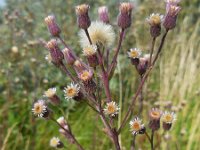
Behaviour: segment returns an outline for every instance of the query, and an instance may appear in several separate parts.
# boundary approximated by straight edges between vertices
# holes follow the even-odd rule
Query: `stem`
[[[145,130],[145,135],[146,135],[150,143],[151,143],[151,139],[147,132]]]
[[[123,94],[122,87],[123,89],[122,83],[123,85],[122,81],[122,77],[120,63],[117,64],[119,75],[119,92],[120,90],[119,95],[119,106],[120,108],[118,118],[118,128],[119,128],[121,124],[122,114],[122,100],[123,96],[122,98]],[[121,147],[122,147],[121,138],[121,134],[119,134],[119,142]]]
[[[92,41],[90,37],[89,33],[87,29],[84,29],[84,30],[89,41],[90,45],[92,45]]]
[[[136,150],[135,144],[136,136],[135,134],[133,137],[133,140],[131,142],[131,150]]]
[[[101,53],[100,55],[100,51],[98,47],[97,49],[98,55],[97,54],[98,58],[99,64],[101,68],[102,72],[102,80],[105,88],[104,88],[106,96],[107,96],[107,102],[110,102],[111,100],[111,95],[109,85],[109,81],[107,72],[105,70],[103,63],[103,59]]]
[[[142,113],[143,107],[143,88],[142,88],[139,95],[140,96],[139,101],[139,117]],[[141,74],[140,78],[140,82],[142,82],[142,78],[143,78]]]
[[[115,55],[114,56],[108,70],[110,71],[108,73],[110,77],[111,73],[114,73],[115,68],[117,61],[116,62],[117,58],[117,57],[119,53],[119,51],[121,47],[123,39],[123,37],[125,30],[123,29],[121,29],[120,36],[118,44]]]
[[[62,126],[52,117],[50,119],[54,122],[61,128],[70,135],[70,139],[71,137],[73,141],[73,144],[75,144],[79,150],[84,150],[84,149],[76,139],[72,133],[71,132],[69,124],[68,127],[69,125],[69,130],[66,129]]]
[[[151,150],[154,150],[154,143],[153,145],[154,137],[154,130],[152,130],[151,139]]]
[[[153,66],[158,58],[159,55],[161,51],[164,44],[165,39],[169,30],[166,30],[166,31],[161,40],[161,43],[159,47],[156,55],[152,63],[152,67]]]
[[[139,94],[142,89],[143,86],[145,82],[148,77],[149,74],[153,68],[158,57],[161,51],[164,44],[165,39],[168,32],[168,30],[166,30],[166,31],[162,38],[161,43],[159,47],[156,55],[154,59],[152,64],[146,72],[142,79],[142,80],[135,94],[135,96],[133,96],[132,101],[125,116],[119,129],[118,130],[118,134],[120,133],[122,129],[125,125],[127,122],[133,106]]]
[[[153,37],[151,48],[150,57],[149,64],[149,68],[151,66],[152,58],[155,44],[156,38],[157,37]]]

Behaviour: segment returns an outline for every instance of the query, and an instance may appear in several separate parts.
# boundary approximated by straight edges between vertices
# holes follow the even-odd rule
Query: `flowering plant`
[[[168,32],[176,26],[176,21],[178,13],[180,9],[178,0],[166,0],[166,15],[162,15],[153,13],[150,17],[146,19],[150,26],[150,34],[152,38],[152,45],[150,53],[148,56],[142,56],[141,50],[137,48],[131,48],[127,52],[127,56],[139,75],[141,80],[136,92],[131,101],[128,109],[119,127],[117,129],[115,121],[118,117],[119,112],[122,107],[113,99],[109,84],[117,65],[117,58],[119,54],[121,46],[125,36],[125,33],[131,25],[132,21],[132,16],[133,4],[129,2],[124,2],[119,5],[119,14],[117,20],[117,24],[120,30],[117,47],[113,52],[111,51],[115,38],[115,33],[109,19],[108,10],[107,6],[100,7],[98,11],[99,17],[99,21],[91,21],[89,15],[89,5],[83,4],[76,7],[77,21],[79,28],[81,29],[79,33],[80,39],[80,43],[83,53],[85,59],[83,60],[78,56],[74,52],[63,39],[61,35],[61,30],[56,21],[55,16],[51,15],[44,19],[49,31],[54,38],[44,44],[45,48],[49,51],[49,55],[46,58],[62,71],[73,81],[64,88],[64,95],[67,100],[74,100],[78,102],[83,102],[87,103],[89,107],[97,113],[101,119],[105,129],[104,131],[111,140],[116,150],[122,149],[118,138],[131,116],[131,112],[135,102],[142,93],[142,89],[162,50]],[[131,147],[135,149],[135,139],[138,134],[145,134],[147,137],[151,145],[151,149],[154,150],[154,134],[160,127],[160,119],[163,123],[162,126],[165,131],[169,131],[176,117],[173,112],[162,112],[159,108],[154,108],[149,111],[149,127],[151,130],[151,136],[147,133],[145,124],[143,124],[141,119],[137,117],[130,121],[130,130],[133,135],[133,141]],[[53,116],[53,111],[49,109],[47,100],[39,100],[34,102],[32,110],[36,116],[52,120],[60,127],[59,132],[65,136],[71,143],[76,145],[79,150],[84,150],[83,146],[78,142],[71,129],[70,125],[66,119],[63,116],[56,120]],[[49,88],[44,94],[53,105],[60,105],[61,100],[56,93],[56,88]],[[50,144],[52,147],[61,148],[65,146],[58,138],[54,137],[50,140]],[[156,52],[154,51],[155,43],[157,39],[161,34],[162,24],[165,30],[165,31],[161,38],[161,42]],[[58,40],[64,45],[64,49],[60,51]],[[139,110],[138,117],[142,110],[142,99],[140,99],[141,104]],[[106,100],[103,99],[105,92]]]

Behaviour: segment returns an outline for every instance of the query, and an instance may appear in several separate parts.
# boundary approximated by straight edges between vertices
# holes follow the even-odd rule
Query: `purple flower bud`
[[[77,18],[78,26],[83,29],[87,29],[90,25],[91,23],[88,13],[88,9],[89,11],[90,6],[86,4],[84,4],[76,6],[76,10]]]
[[[125,3],[121,3],[119,7],[119,12],[120,10],[118,17],[118,26],[122,28],[123,29],[125,29],[131,26],[131,15],[133,7],[133,6],[132,4],[127,2],[128,3],[123,2]]]
[[[166,14],[164,18],[163,26],[168,30],[173,29],[176,25],[177,16],[181,9],[179,6],[174,5],[170,3],[167,3],[166,8]]]
[[[150,128],[155,131],[156,129],[157,131],[160,127],[160,119],[162,114],[160,110],[155,108],[153,108],[149,113],[150,122],[149,123],[149,128]]]
[[[47,26],[49,31],[51,34],[51,35],[56,37],[60,35],[59,34],[61,33],[61,31],[59,27],[56,22],[55,17],[56,16],[51,15],[49,16],[47,16],[44,20]]]
[[[103,7],[99,7],[98,11],[99,17],[100,20],[105,23],[109,23],[108,9],[106,6],[101,6]]]
[[[145,58],[139,58],[139,63],[136,67],[137,70],[140,75],[144,75],[148,67],[148,60]]]
[[[62,52],[61,52],[59,48],[56,40],[54,39],[50,40],[46,45],[47,49],[48,48],[51,55],[52,61],[55,65],[60,65],[61,64],[64,57]]]
[[[64,58],[67,64],[72,65],[73,65],[73,64],[75,61],[76,60],[71,51],[72,50],[67,49],[69,48],[65,48],[62,50],[64,57]]]

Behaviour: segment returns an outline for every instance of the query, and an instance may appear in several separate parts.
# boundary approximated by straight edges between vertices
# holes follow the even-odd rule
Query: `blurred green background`
[[[49,14],[54,13],[62,30],[65,41],[70,45],[79,56],[81,56],[81,49],[78,42],[78,28],[76,24],[76,18],[74,9],[76,5],[83,3],[87,3],[91,6],[90,13],[91,20],[95,20],[98,18],[97,11],[99,6],[105,5],[109,6],[111,22],[116,23],[116,17],[118,13],[118,4],[122,1],[108,0],[23,0],[0,0],[1,4],[0,13],[0,147],[4,150],[44,150],[53,149],[49,147],[49,141],[52,136],[59,136],[69,150],[77,149],[68,143],[58,132],[58,128],[53,122],[40,119],[36,119],[32,116],[31,109],[32,103],[35,99],[42,98],[43,92],[51,87],[57,87],[58,93],[62,98],[62,104],[59,108],[51,107],[55,112],[55,117],[65,116],[69,119],[72,129],[78,140],[87,150],[104,150],[113,149],[109,139],[102,131],[102,125],[95,113],[82,103],[68,102],[65,100],[61,89],[69,83],[69,79],[51,64],[45,60],[45,56],[48,52],[41,46],[39,40],[49,40],[50,36],[44,23],[44,18]],[[161,58],[154,69],[144,89],[144,109],[142,117],[145,123],[148,124],[147,111],[156,106],[166,110],[174,110],[177,114],[177,120],[171,131],[165,133],[161,130],[156,136],[155,144],[157,149],[184,150],[199,150],[200,146],[200,130],[199,126],[200,122],[200,37],[200,5],[199,0],[182,0],[181,4],[182,10],[178,18],[178,22],[177,26],[174,30],[169,32],[162,54]],[[128,30],[119,58],[119,62],[114,77],[111,81],[112,94],[118,102],[121,97],[123,103],[123,107],[122,116],[123,116],[137,87],[138,82],[138,78],[137,74],[127,58],[126,51],[132,47],[138,47],[148,54],[151,44],[151,39],[145,18],[154,12],[165,13],[164,0],[135,0],[132,26]],[[129,149],[132,136],[127,125],[121,136],[122,146],[124,150]],[[142,135],[137,137],[136,142],[137,148],[143,150],[149,149],[149,145],[147,139]],[[133,115],[138,113],[137,103],[133,111]],[[119,28],[115,27],[116,35]]]

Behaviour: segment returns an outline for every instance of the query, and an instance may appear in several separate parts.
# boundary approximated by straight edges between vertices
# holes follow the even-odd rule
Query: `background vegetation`
[[[102,132],[102,125],[95,113],[82,103],[66,102],[61,89],[68,83],[68,79],[52,65],[46,62],[44,58],[47,53],[44,48],[40,45],[39,40],[49,40],[49,34],[43,21],[44,17],[51,13],[55,14],[63,32],[65,40],[73,47],[77,54],[81,55],[77,35],[78,31],[74,9],[75,5],[85,2],[91,5],[90,16],[94,21],[97,17],[97,10],[100,5],[109,5],[111,19],[115,24],[118,11],[117,7],[120,1],[110,0],[100,0],[96,1],[92,0],[13,0],[6,0],[6,6],[1,8],[0,15],[0,134],[0,147],[4,150],[46,150],[51,149],[49,146],[49,139],[53,136],[59,136],[64,141],[67,148],[71,150],[76,148],[67,142],[58,132],[58,127],[51,122],[39,119],[35,119],[32,115],[31,110],[32,101],[42,97],[44,90],[50,87],[56,86],[63,99],[62,105],[58,108],[54,108],[56,117],[64,115],[69,119],[72,129],[80,142],[86,149],[97,150],[106,150],[112,148],[108,138]],[[147,125],[147,111],[154,106],[176,111],[177,115],[177,120],[170,133],[164,133],[161,131],[156,136],[157,149],[184,150],[198,150],[200,146],[200,130],[199,126],[200,122],[200,53],[200,9],[198,0],[186,0],[181,2],[182,11],[179,16],[177,27],[169,33],[163,50],[162,57],[152,73],[144,90],[145,100],[145,106],[142,117]],[[133,24],[128,30],[125,42],[123,43],[118,66],[111,84],[112,93],[118,102],[121,98],[123,102],[123,115],[137,86],[137,75],[126,56],[126,51],[132,47],[138,47],[148,54],[150,47],[150,35],[148,32],[148,26],[145,22],[145,18],[150,14],[154,12],[165,13],[163,0],[140,0],[134,1],[135,5],[133,16]],[[129,147],[132,136],[127,125],[127,130],[123,130],[121,139],[124,149],[129,149]],[[150,148],[147,139],[143,136],[138,136],[137,141],[137,147],[144,150]],[[138,108],[136,103],[133,115],[137,114]]]

